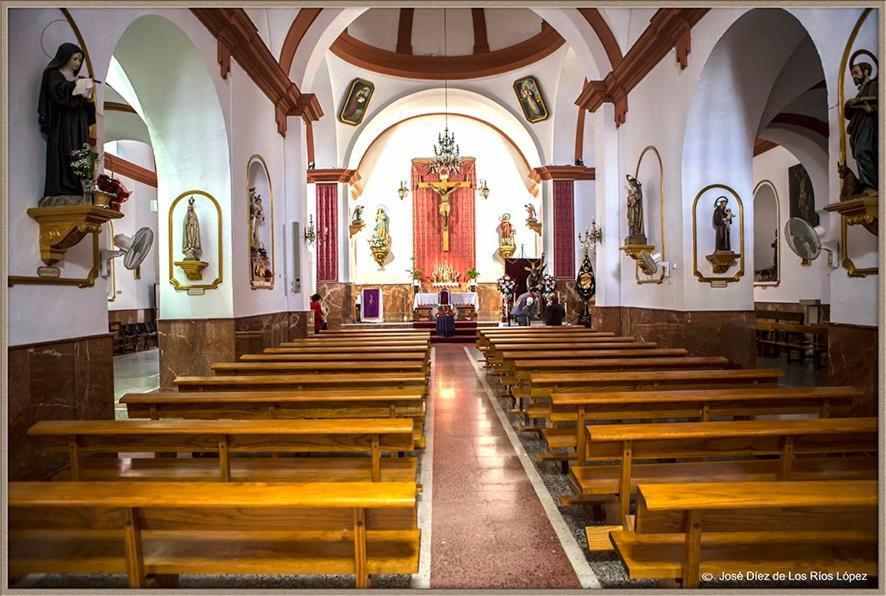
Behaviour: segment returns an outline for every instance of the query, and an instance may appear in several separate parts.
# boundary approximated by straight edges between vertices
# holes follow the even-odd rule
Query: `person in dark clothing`
[[[310,309],[314,314],[314,333],[317,334],[322,329],[325,322],[325,316],[321,302],[321,297],[318,293],[311,296]]]
[[[546,326],[561,326],[566,315],[565,308],[559,301],[558,295],[554,295],[551,302],[545,310],[544,320]]]

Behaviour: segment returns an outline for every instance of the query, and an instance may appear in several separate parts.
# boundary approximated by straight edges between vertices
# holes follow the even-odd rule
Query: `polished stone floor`
[[[127,393],[148,392],[159,389],[159,349],[155,349],[114,356],[114,386],[115,414],[117,419],[127,419],[125,407],[119,404],[120,398]]]

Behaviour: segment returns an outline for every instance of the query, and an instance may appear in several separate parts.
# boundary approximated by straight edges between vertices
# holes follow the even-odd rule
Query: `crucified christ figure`
[[[449,228],[451,209],[452,209],[450,198],[453,193],[460,188],[466,187],[470,187],[470,182],[449,182],[447,178],[437,182],[422,182],[417,185],[421,188],[429,188],[435,192],[439,197],[439,211],[441,218],[441,226],[442,252],[449,252]]]

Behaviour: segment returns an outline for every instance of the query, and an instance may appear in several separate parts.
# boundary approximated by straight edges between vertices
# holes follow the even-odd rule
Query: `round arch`
[[[226,122],[214,82],[199,51],[179,25],[164,16],[148,14],[131,21],[117,41],[109,69],[118,64],[129,84],[117,90],[139,113],[147,127],[154,153],[158,184],[157,191],[160,222],[164,222],[174,199],[184,189],[198,189],[218,199],[222,216],[220,238],[206,232],[202,238],[204,255],[221,255],[221,262],[211,262],[209,275],[228,280],[232,278],[231,243],[222,239],[231,237],[231,185],[230,156]],[[170,282],[161,282],[161,319],[187,315],[193,318],[228,316],[233,315],[233,293],[229,282],[202,297],[178,292]],[[159,280],[170,280],[175,272],[169,270],[168,263],[173,260],[168,247],[173,230],[160,223],[157,242],[160,252]],[[157,82],[172,79],[188,80],[187,86],[161,85]]]

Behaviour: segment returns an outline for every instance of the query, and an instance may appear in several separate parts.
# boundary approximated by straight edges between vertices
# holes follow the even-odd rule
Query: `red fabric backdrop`
[[[317,252],[317,282],[336,282],[338,275],[338,242],[337,238],[338,184],[316,184],[316,224]]]
[[[567,278],[571,279],[575,277],[575,242],[574,219],[574,183],[570,180],[554,180],[553,185],[553,207],[554,223],[553,227],[554,239],[554,277],[559,278]]]
[[[415,267],[420,270],[424,279],[430,279],[438,265],[449,265],[458,273],[460,282],[466,281],[465,272],[476,265],[475,218],[475,196],[476,180],[474,159],[465,158],[460,174],[450,176],[449,180],[455,182],[469,181],[472,188],[460,188],[450,196],[449,252],[442,252],[441,217],[439,213],[440,196],[429,188],[418,188],[418,183],[438,181],[439,176],[430,172],[430,160],[413,160],[412,175],[413,207],[413,253],[415,257]]]

